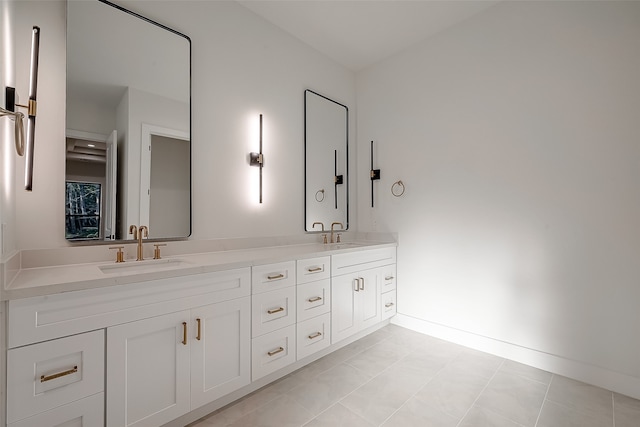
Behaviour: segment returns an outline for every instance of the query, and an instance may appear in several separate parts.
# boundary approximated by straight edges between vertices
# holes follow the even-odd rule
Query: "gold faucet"
[[[340,225],[342,231],[343,229],[344,231],[344,226],[342,223],[338,222],[333,222],[331,225],[331,234],[330,243],[337,243],[335,242],[334,241],[334,226],[336,225]]]
[[[141,261],[144,260],[143,255],[143,246],[142,242],[143,236],[148,238],[148,228],[143,225],[138,228],[134,225],[130,225],[129,234],[132,234],[134,239],[137,240],[137,261]]]
[[[325,225],[321,222],[315,222],[312,224],[312,228],[315,228],[316,225],[321,225],[321,229],[324,234],[325,229],[324,226]],[[322,235],[323,239],[323,243],[326,244],[327,244],[327,235],[325,234]]]

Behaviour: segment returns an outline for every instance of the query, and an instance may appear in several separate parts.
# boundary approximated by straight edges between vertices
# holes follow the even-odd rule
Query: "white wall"
[[[188,35],[192,41],[193,239],[304,234],[304,172],[303,91],[310,88],[351,107],[355,105],[355,78],[353,74],[234,2],[212,1],[129,1],[117,3]],[[42,30],[39,90],[39,113],[36,134],[34,191],[28,194],[17,188],[16,200],[19,215],[17,223],[18,247],[24,249],[59,247],[69,245],[64,239],[64,144],[65,55],[64,3],[56,1],[17,2],[20,24],[29,27],[36,21]],[[248,152],[257,150],[258,138],[254,133],[260,112],[264,115],[265,136],[264,203],[260,206],[252,195],[257,185],[256,168],[248,167]],[[28,47],[19,52],[19,72],[28,75]],[[29,46],[29,34],[17,36],[17,44]],[[352,142],[355,137],[355,118],[352,113],[350,126]],[[23,173],[23,166],[18,165],[17,176]]]
[[[450,330],[552,355],[635,381],[636,398],[640,393],[640,343],[638,339],[640,288],[640,8],[639,2],[505,2],[357,75],[359,176],[367,174],[370,139],[380,147],[375,166],[382,168],[382,181],[377,184],[378,205],[370,209],[369,182],[360,181],[358,191],[360,230],[398,231],[398,310],[409,319]],[[400,178],[407,185],[404,197],[392,197],[390,185]]]

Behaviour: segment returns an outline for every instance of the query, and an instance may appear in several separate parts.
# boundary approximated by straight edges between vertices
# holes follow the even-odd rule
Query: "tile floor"
[[[414,426],[489,427],[640,427],[640,401],[560,376],[421,334],[393,325],[389,325],[233,403],[190,425],[194,427],[228,426],[265,427],[331,427]]]

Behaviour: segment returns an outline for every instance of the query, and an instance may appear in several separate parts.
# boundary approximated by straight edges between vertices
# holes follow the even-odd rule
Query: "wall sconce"
[[[374,164],[374,144],[372,140],[371,143],[371,147],[370,154],[371,152],[370,158],[371,156],[370,168],[371,190],[371,207],[374,207],[374,181],[376,180],[380,180],[381,174],[380,169],[373,169],[374,167],[373,162]]]
[[[5,87],[5,108],[0,108],[0,117],[4,116],[8,116],[13,118],[15,122],[15,143],[17,154],[22,157],[26,152],[25,167],[25,190],[32,191],[33,173],[33,164],[35,129],[35,123],[37,104],[36,100],[39,50],[40,28],[34,25],[32,33],[31,60],[30,71],[29,98],[27,105],[16,104],[16,92],[15,88],[9,87]],[[22,107],[27,109],[27,137],[25,142],[23,123],[24,114],[16,111],[16,107]]]
[[[259,167],[259,203],[262,203],[262,171],[264,164],[264,157],[262,152],[263,140],[263,117],[260,113],[259,140],[259,153],[251,152],[249,156],[249,162],[250,166],[255,166]]]
[[[335,195],[334,200],[335,198],[335,209],[338,209],[338,185],[342,185],[344,182],[344,178],[342,174],[338,175],[338,170],[337,172],[338,166],[338,157],[337,150],[334,150],[334,191]]]

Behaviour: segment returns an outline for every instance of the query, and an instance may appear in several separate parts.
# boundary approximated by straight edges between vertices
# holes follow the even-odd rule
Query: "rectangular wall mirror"
[[[148,226],[150,239],[187,238],[191,233],[191,40],[186,36],[109,2],[101,0],[67,1],[66,159],[65,236],[70,241],[107,241],[131,239],[128,230],[130,224]]]
[[[319,225],[314,228],[314,223],[321,222],[328,231],[335,221],[343,224],[345,230],[348,229],[349,198],[348,191],[348,110],[346,106],[310,90],[305,90],[305,230],[309,232],[322,230]]]

